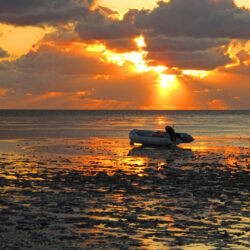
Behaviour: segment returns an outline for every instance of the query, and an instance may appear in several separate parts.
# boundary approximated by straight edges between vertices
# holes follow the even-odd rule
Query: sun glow
[[[148,52],[142,49],[147,46],[143,36],[141,35],[133,39],[139,51],[135,51],[123,53],[117,53],[108,49],[104,50],[103,54],[104,58],[101,58],[103,62],[113,63],[121,66],[128,65],[132,71],[139,73],[145,73],[150,72],[156,74],[156,82],[158,86],[165,92],[169,88],[170,88],[174,85],[176,85],[177,79],[176,75],[171,75],[164,73],[169,68],[162,65],[153,66],[149,66],[150,61],[146,59]]]
[[[140,74],[145,73],[151,73],[155,75],[155,84],[158,94],[156,93],[154,94],[158,96],[160,94],[166,103],[167,93],[172,89],[177,90],[180,86],[178,77],[186,75],[191,76],[197,78],[202,78],[206,77],[211,74],[211,71],[193,70],[184,70],[178,69],[179,75],[173,74],[168,74],[166,71],[170,69],[166,66],[162,65],[151,66],[151,61],[147,59],[148,52],[144,49],[147,45],[143,36],[144,35],[139,36],[134,38],[133,40],[137,48],[137,51],[123,52],[118,52],[108,49],[106,45],[100,42],[97,42],[93,44],[85,44],[86,51],[96,53],[100,53],[100,60],[104,63],[110,63],[115,64],[121,67],[125,66],[128,69],[132,71]]]
[[[178,107],[176,103],[180,103],[185,106],[184,101],[187,97],[187,93],[188,91],[181,79],[184,76],[190,76],[196,78],[202,78],[206,77],[212,73],[211,71],[193,70],[183,70],[178,68],[174,69],[170,69],[164,65],[151,65],[156,63],[148,59],[149,52],[144,48],[148,46],[147,45],[143,36],[144,35],[137,36],[133,40],[136,46],[137,50],[126,52],[118,52],[110,49],[103,43],[97,41],[93,44],[84,44],[85,50],[89,52],[97,55],[100,57],[100,61],[104,63],[115,64],[121,67],[123,67],[127,70],[133,73],[143,74],[144,73],[149,73],[155,78],[154,84],[155,88],[152,91],[152,107],[156,107],[158,109],[166,108],[167,109],[175,109]],[[175,95],[178,91],[178,93],[180,100],[176,100]]]
[[[192,77],[202,78],[206,77],[212,73],[212,71],[196,70],[182,70],[183,74],[185,75],[194,76]]]
[[[134,41],[137,45],[138,48],[141,48],[146,47],[146,44],[143,36],[141,34],[140,36],[135,38]]]
[[[159,81],[161,85],[162,88],[167,88],[171,87],[172,84],[175,80],[175,75],[169,75],[161,74],[160,77]]]
[[[91,52],[102,52],[106,50],[106,46],[104,44],[100,43],[95,43],[97,44],[88,44],[86,48],[86,51]]]
[[[138,74],[140,79],[140,81],[145,78],[145,87],[150,80],[150,97],[147,105],[139,108],[144,109],[185,109],[188,104],[186,100],[190,100],[188,85],[185,84],[185,76],[189,76],[193,78],[202,78],[206,77],[212,73],[212,71],[192,70],[183,70],[179,68],[169,68],[165,65],[161,64],[157,64],[157,62],[149,59],[149,52],[147,50],[147,44],[144,39],[143,34],[133,39],[136,48],[134,50],[125,52],[119,52],[115,50],[109,49],[105,43],[98,40],[92,43],[73,42],[73,43],[61,45],[60,48],[63,52],[86,56],[95,60],[97,59],[104,64],[113,64],[121,67],[121,74],[125,74],[133,77]],[[112,74],[98,74],[93,76],[92,80],[103,81],[111,80],[114,76]],[[88,101],[92,107],[98,105],[102,105],[99,100],[89,100]],[[77,96],[87,96],[90,94],[83,92],[79,92]],[[114,104],[113,99],[106,104],[110,106]],[[55,95],[51,94],[47,97],[58,97]],[[53,44],[48,45],[52,47],[56,45],[52,43]],[[128,103],[120,104],[123,105],[128,105]]]

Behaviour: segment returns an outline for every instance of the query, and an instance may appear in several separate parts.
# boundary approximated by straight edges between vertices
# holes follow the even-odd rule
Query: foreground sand
[[[127,140],[93,139],[84,140],[69,140],[63,139],[36,141],[16,141],[2,142],[0,173],[0,249],[224,249],[250,249],[249,236],[250,225],[249,214],[249,148],[231,147],[196,147],[167,149],[158,148],[129,147]]]

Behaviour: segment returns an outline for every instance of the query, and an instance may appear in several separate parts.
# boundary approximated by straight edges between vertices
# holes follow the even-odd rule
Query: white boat
[[[130,143],[132,145],[135,143],[139,143],[144,145],[153,146],[166,146],[177,145],[181,143],[188,143],[193,141],[194,139],[192,136],[186,133],[175,133],[175,139],[171,138],[170,134],[166,132],[153,131],[149,130],[140,130],[134,129],[129,133]]]

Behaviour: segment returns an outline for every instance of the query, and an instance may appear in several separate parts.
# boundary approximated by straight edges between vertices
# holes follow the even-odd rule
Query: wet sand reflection
[[[249,156],[250,151],[248,148],[187,145],[180,148],[129,147],[127,140],[91,138],[87,140],[72,140],[63,139],[32,142],[20,142],[23,152],[9,154],[3,153],[1,157],[0,180],[0,223],[1,239],[0,247],[8,246],[25,248],[34,246],[51,248],[55,247],[102,248],[169,249],[181,248],[194,249],[228,248],[245,249],[249,247]]]

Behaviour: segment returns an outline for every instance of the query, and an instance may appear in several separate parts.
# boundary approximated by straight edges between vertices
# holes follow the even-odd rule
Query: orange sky
[[[142,0],[138,1],[132,0],[121,1],[113,0],[99,0],[98,3],[98,4],[112,8],[118,10],[123,13],[127,11],[129,8],[133,8],[140,9],[140,8],[151,9],[155,7],[157,2],[159,1],[155,0]],[[238,6],[242,7],[242,6],[250,8],[250,1],[248,0],[235,0],[235,2]],[[168,2],[168,0],[165,0],[165,2]]]
[[[194,0],[172,0],[158,5],[156,0],[129,1],[99,0],[93,6],[84,0],[84,5],[76,6],[78,2],[69,2],[69,6],[60,6],[60,16],[56,16],[55,12],[50,5],[49,0],[44,0],[45,6],[23,7],[23,14],[15,11],[15,6],[3,6],[9,14],[0,12],[0,108],[98,109],[250,109],[248,94],[250,90],[250,22],[250,10],[250,0],[235,0],[236,6],[223,4],[218,0],[203,0],[204,7],[197,4],[196,16],[190,17],[191,6]],[[214,27],[213,12],[223,13],[224,10],[232,13],[229,19],[221,15],[220,25]],[[47,20],[42,20],[42,11],[46,13]],[[169,13],[183,13],[178,17]],[[125,14],[123,19],[116,11]],[[33,15],[23,16],[30,11]],[[143,8],[151,10],[138,11]],[[126,12],[132,8],[137,10]],[[203,21],[203,15],[208,16]],[[244,5],[245,9],[238,9]],[[238,27],[237,20],[241,20]],[[80,15],[78,9],[82,8]]]

